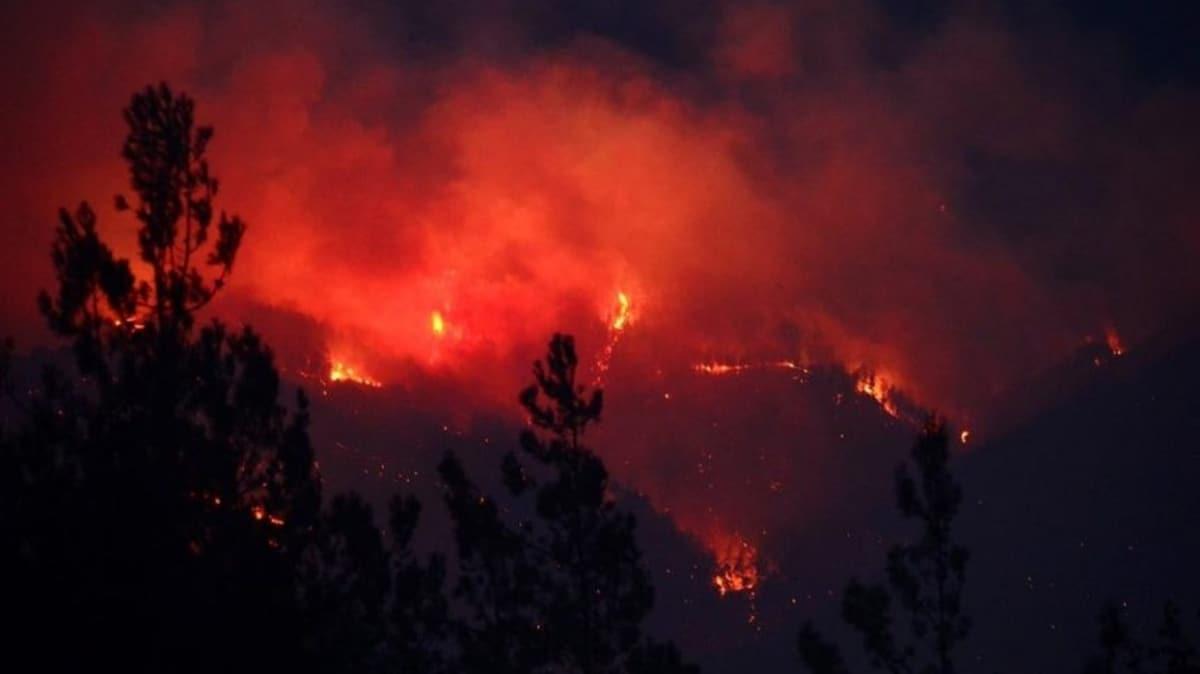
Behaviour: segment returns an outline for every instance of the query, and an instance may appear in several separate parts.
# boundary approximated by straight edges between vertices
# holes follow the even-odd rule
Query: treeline
[[[123,114],[128,130],[122,149],[133,193],[116,198],[114,209],[136,219],[141,277],[105,243],[90,205],[60,212],[51,256],[58,286],[37,299],[50,328],[74,351],[72,368],[45,367],[35,389],[20,394],[3,387],[18,422],[0,430],[0,569],[7,661],[38,671],[396,672],[494,674],[545,672],[664,674],[697,672],[671,643],[652,640],[641,627],[653,604],[653,587],[635,541],[635,518],[614,506],[605,465],[582,441],[603,409],[603,395],[576,382],[577,359],[572,338],[555,334],[519,400],[532,423],[519,437],[519,450],[502,456],[502,500],[479,489],[455,456],[447,455],[438,468],[454,530],[454,568],[443,556],[418,554],[412,546],[422,507],[411,495],[395,494],[383,523],[357,493],[326,496],[315,468],[307,400],[300,390],[289,408],[271,350],[252,329],[233,330],[219,320],[197,325],[196,314],[219,294],[232,272],[247,225],[215,207],[220,184],[206,161],[213,129],[195,123],[193,101],[161,84],[136,94]],[[845,620],[859,634],[868,663],[893,674],[952,674],[956,649],[970,631],[962,600],[968,555],[951,533],[962,494],[950,471],[946,429],[931,420],[914,445],[912,467],[897,471],[898,506],[920,529],[915,543],[896,545],[887,557],[886,584],[849,583],[842,602]],[[1103,613],[1102,651],[1086,671],[1196,673],[1198,658],[1174,607],[1168,607],[1160,637],[1150,645],[1132,637],[1114,609]],[[816,674],[848,672],[841,650],[807,624],[798,637],[799,661]],[[11,344],[0,350],[0,381],[6,381]]]
[[[8,660],[46,670],[405,672],[692,672],[672,644],[651,641],[640,629],[654,596],[634,538],[634,518],[613,507],[604,465],[582,442],[585,431],[601,417],[602,397],[575,384],[577,361],[571,337],[556,336],[520,400],[534,423],[501,464],[510,498],[530,500],[529,517],[517,522],[477,488],[453,455],[439,466],[457,542],[457,570],[451,587],[445,558],[414,553],[411,540],[422,508],[411,496],[396,495],[389,506],[385,539],[372,507],[354,492],[326,498],[314,466],[306,398],[299,391],[290,410],[281,404],[282,384],[270,350],[255,332],[214,321],[197,326],[196,313],[218,295],[231,273],[246,227],[239,218],[216,209],[219,182],[206,161],[213,130],[194,121],[194,101],[161,85],[136,94],[123,116],[129,130],[122,148],[133,194],[116,198],[115,208],[137,219],[139,260],[148,271],[143,280],[101,238],[96,212],[87,204],[60,213],[52,254],[58,288],[38,298],[49,327],[74,349],[73,369],[46,368],[34,393],[9,396],[20,421],[0,434],[0,549]]]

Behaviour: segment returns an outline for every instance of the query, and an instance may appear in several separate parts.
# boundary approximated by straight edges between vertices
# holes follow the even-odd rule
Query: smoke
[[[576,332],[590,364],[608,340],[618,292],[630,297],[631,318],[613,351],[615,395],[639,402],[682,392],[673,376],[699,361],[791,361],[877,372],[915,401],[961,418],[986,420],[991,402],[1092,337],[1114,328],[1132,345],[1197,306],[1200,279],[1190,267],[1200,247],[1191,179],[1200,168],[1195,135],[1181,136],[1200,109],[1194,90],[1136,85],[1115,55],[1064,29],[1021,35],[1001,16],[974,9],[915,24],[866,2],[686,6],[665,3],[618,20],[598,9],[505,11],[459,3],[441,12],[313,3],[130,3],[119,8],[27,6],[8,16],[2,81],[10,102],[1,113],[5,215],[0,312],[7,331],[38,341],[32,297],[51,282],[47,258],[54,208],[84,197],[103,206],[123,187],[120,110],[131,91],[163,79],[197,98],[199,117],[217,127],[211,161],[222,182],[219,203],[251,224],[222,313],[267,327],[287,366],[300,371],[316,349],[393,386],[463,388],[470,406],[505,410],[551,331]],[[701,431],[712,409],[735,406],[726,443],[762,450],[752,487],[759,493],[779,473],[799,495],[785,507],[810,514],[831,506],[829,438],[844,430],[778,402],[790,395],[772,383],[756,390],[705,388],[659,424],[632,405],[614,407],[615,474],[701,531],[706,498],[732,511],[721,526],[746,532],[796,521],[769,498],[740,499],[729,493],[745,475],[727,465],[703,492],[676,478],[712,438]],[[132,255],[132,224],[101,208],[101,225]],[[793,433],[818,438],[796,449],[784,436]]]

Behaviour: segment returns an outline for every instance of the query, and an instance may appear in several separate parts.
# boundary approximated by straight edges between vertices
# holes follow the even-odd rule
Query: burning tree
[[[460,568],[457,594],[471,612],[457,626],[463,670],[470,672],[687,672],[695,669],[683,664],[673,645],[649,642],[642,636],[640,624],[652,606],[653,592],[634,537],[635,518],[618,510],[610,495],[608,474],[601,460],[581,442],[585,430],[599,420],[604,400],[599,390],[588,392],[576,382],[577,357],[571,336],[554,335],[546,359],[534,364],[535,384],[521,392],[520,399],[532,426],[521,434],[520,445],[530,465],[511,452],[504,456],[501,469],[507,490],[529,516],[513,522],[503,516],[497,502],[479,492],[454,456],[447,456],[440,468],[456,530]],[[533,491],[533,504],[519,498]]]
[[[900,512],[906,519],[915,519],[921,526],[921,536],[916,542],[896,545],[889,551],[887,563],[888,584],[867,585],[853,579],[844,590],[842,606],[843,619],[862,636],[864,651],[873,667],[897,674],[954,674],[954,647],[966,637],[971,623],[962,612],[961,599],[968,556],[966,549],[952,540],[952,525],[963,496],[949,469],[949,441],[944,423],[930,418],[913,447],[912,458],[918,473],[915,478],[903,464],[896,471],[896,491]],[[815,674],[843,674],[848,671],[839,649],[821,636],[811,623],[806,623],[799,634],[798,647],[802,661]],[[893,615],[894,602],[908,615],[911,638],[905,641]]]

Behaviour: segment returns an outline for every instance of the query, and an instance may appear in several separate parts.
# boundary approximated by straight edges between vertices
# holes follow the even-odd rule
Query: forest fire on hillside
[[[600,350],[595,359],[595,376],[593,380],[593,386],[603,386],[606,373],[610,367],[616,346],[625,330],[632,324],[634,317],[631,309],[632,303],[628,294],[622,290],[618,290],[615,297],[615,303],[606,316],[608,334],[604,345]]]
[[[332,360],[330,363],[328,378],[331,383],[348,382],[372,388],[380,388],[384,385],[380,381],[368,375],[357,368],[339,360]]]
[[[697,373],[708,375],[718,375],[735,374],[751,370],[764,370],[769,369],[792,370],[807,374],[809,369],[795,360],[778,360],[758,363],[731,363],[716,361],[709,361],[695,364],[692,368]]]

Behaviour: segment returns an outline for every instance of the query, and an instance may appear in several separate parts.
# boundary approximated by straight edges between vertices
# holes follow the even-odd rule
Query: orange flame
[[[733,363],[714,362],[699,363],[693,366],[694,371],[699,373],[717,376],[721,375],[738,373],[750,368],[750,365]]]
[[[630,311],[631,303],[628,295],[622,291],[617,291],[617,307],[612,319],[611,326],[612,330],[619,332],[632,322],[632,316]]]
[[[790,360],[780,360],[756,363],[731,363],[712,361],[694,364],[692,368],[697,373],[716,376],[738,373],[753,369],[771,369],[796,370],[807,374],[808,368],[796,361]]]
[[[438,311],[433,311],[431,315],[430,321],[432,333],[437,337],[440,337],[444,335],[446,330],[446,325],[442,314]]]
[[[724,596],[732,592],[754,592],[762,578],[758,564],[758,550],[742,537],[735,535],[731,537],[718,537],[709,543],[716,557],[717,569],[712,581],[720,596]]]
[[[885,377],[871,373],[861,373],[855,385],[856,392],[867,396],[875,400],[886,413],[893,417],[899,418],[899,410],[891,397],[895,387]]]
[[[619,290],[616,294],[616,304],[608,319],[609,334],[606,344],[597,355],[595,366],[596,375],[592,386],[603,386],[605,375],[609,368],[613,354],[623,332],[633,321],[633,315],[631,309],[632,303],[627,293]]]
[[[331,361],[330,365],[329,378],[329,382],[349,382],[373,388],[378,388],[382,387],[382,383],[366,374],[342,361],[336,359]]]

